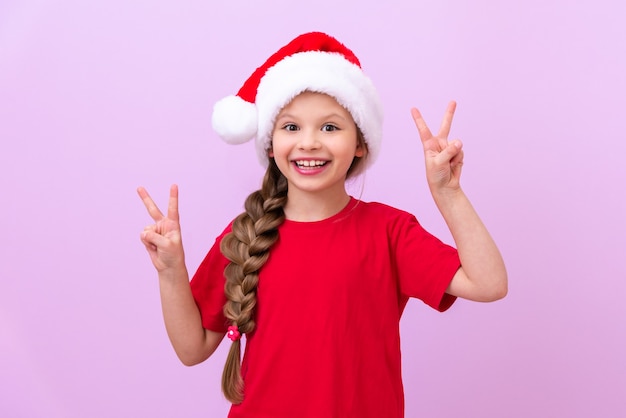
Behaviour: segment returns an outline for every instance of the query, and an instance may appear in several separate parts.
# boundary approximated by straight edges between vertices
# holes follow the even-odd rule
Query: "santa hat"
[[[212,121],[213,128],[225,142],[232,144],[242,144],[256,137],[256,149],[259,160],[264,167],[268,165],[267,151],[271,145],[271,135],[276,117],[282,108],[291,102],[296,96],[305,91],[324,93],[330,95],[350,113],[363,135],[369,151],[367,162],[368,167],[377,158],[381,145],[383,112],[379,97],[371,80],[363,73],[358,59],[351,50],[334,38],[326,34],[318,32],[311,32],[299,36],[276,52],[248,78],[236,95],[227,96],[216,103],[213,110]]]

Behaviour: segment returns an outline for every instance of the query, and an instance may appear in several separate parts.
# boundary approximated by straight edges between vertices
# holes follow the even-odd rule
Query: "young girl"
[[[158,272],[165,325],[173,347],[184,365],[193,365],[208,359],[226,335],[231,345],[222,380],[224,394],[233,404],[229,417],[403,417],[404,399],[401,372],[399,321],[409,297],[416,297],[440,312],[449,308],[457,297],[478,301],[493,301],[506,296],[508,278],[499,251],[459,185],[463,156],[460,141],[447,141],[456,104],[449,104],[438,134],[433,135],[416,109],[411,110],[424,147],[428,183],[433,197],[454,238],[457,249],[442,243],[423,229],[413,215],[382,204],[359,201],[346,193],[345,181],[371,165],[378,155],[382,134],[382,111],[376,90],[350,49],[323,33],[307,33],[291,41],[254,72],[236,95],[221,100],[214,108],[213,127],[229,143],[241,143],[256,137],[257,156],[267,169],[261,189],[246,198],[245,211],[224,229],[189,283],[179,227],[177,186],[171,186],[167,215],[163,215],[143,187],[137,190],[154,222],[140,236]],[[240,367],[240,340],[245,334],[246,350]]]

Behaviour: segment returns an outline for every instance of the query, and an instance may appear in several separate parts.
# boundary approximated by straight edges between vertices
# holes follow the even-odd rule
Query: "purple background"
[[[3,0],[0,4],[0,232],[0,415],[4,417],[224,417],[228,408],[218,385],[227,343],[204,364],[188,369],[177,361],[162,325],[156,275],[138,236],[150,220],[134,190],[144,184],[160,205],[165,206],[169,184],[178,182],[187,265],[192,272],[225,224],[241,210],[244,197],[259,185],[262,173],[250,144],[236,147],[223,144],[210,129],[210,107],[221,97],[235,92],[248,75],[279,47],[301,32],[320,29],[336,36],[354,50],[380,91],[386,112],[384,144],[380,160],[350,191],[366,200],[381,201],[415,213],[427,229],[449,242],[449,235],[425,185],[421,146],[408,109],[417,105],[435,129],[449,99],[459,103],[452,134],[465,142],[463,185],[504,254],[510,277],[509,297],[492,305],[460,301],[443,316],[412,300],[401,321],[407,417],[626,417],[626,308],[622,298],[626,290],[625,153],[624,114],[626,107],[626,7],[622,1],[335,1],[87,1]]]

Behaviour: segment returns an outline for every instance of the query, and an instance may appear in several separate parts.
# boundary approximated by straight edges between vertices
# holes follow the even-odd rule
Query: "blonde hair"
[[[260,189],[250,194],[245,201],[245,211],[233,220],[231,232],[224,236],[220,245],[221,252],[230,262],[225,269],[225,293],[227,301],[224,307],[224,314],[230,324],[237,327],[241,335],[252,332],[255,327],[256,292],[260,270],[269,257],[269,250],[278,238],[278,228],[285,221],[284,207],[287,201],[288,181],[276,166],[275,159],[271,158]],[[242,403],[244,394],[244,383],[241,374],[241,339],[235,339],[231,345],[224,368],[222,379],[222,390],[226,399],[235,404]],[[367,154],[367,147],[360,129],[357,129],[357,143],[365,149],[364,157],[355,157],[347,173],[347,178],[358,174],[361,170]]]

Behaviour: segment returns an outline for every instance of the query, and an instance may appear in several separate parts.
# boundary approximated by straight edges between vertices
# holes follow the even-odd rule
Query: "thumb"
[[[167,238],[166,238],[152,230],[144,230],[141,234],[141,241],[145,244],[153,246],[157,248],[165,246],[168,242]]]
[[[462,142],[458,140],[454,140],[447,144],[447,145],[439,154],[437,158],[439,163],[444,163],[449,162],[462,151],[462,146],[463,146]]]

